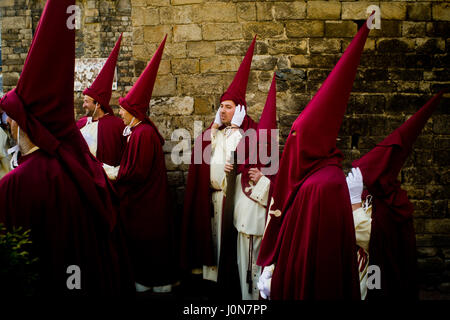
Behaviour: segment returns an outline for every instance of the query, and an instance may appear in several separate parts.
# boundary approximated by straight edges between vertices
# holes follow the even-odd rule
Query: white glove
[[[361,203],[362,201],[361,197],[363,189],[363,178],[361,172],[359,168],[352,168],[351,173],[350,171],[346,179],[349,191],[350,196],[351,204]]]
[[[241,105],[237,105],[232,119],[230,124],[234,124],[238,126],[239,127],[241,126],[246,114],[245,107]]]
[[[273,271],[274,270],[274,266],[273,264],[270,266],[268,266],[264,268],[262,273],[258,281],[257,286],[260,291],[261,297],[264,299],[269,299],[270,295],[271,284]]]
[[[222,123],[220,115],[220,106],[216,114],[215,118],[214,123],[218,124],[220,127],[222,124]]]

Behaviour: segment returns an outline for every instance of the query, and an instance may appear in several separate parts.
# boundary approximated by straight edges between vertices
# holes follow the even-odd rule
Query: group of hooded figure
[[[256,38],[252,42],[230,86],[223,94],[213,123],[195,140],[194,147],[202,156],[201,161],[194,161],[194,151],[189,169],[180,231],[176,231],[163,151],[164,139],[147,114],[166,38],[161,43],[151,60],[127,95],[119,100],[121,120],[115,116],[110,104],[114,72],[120,49],[121,36],[95,81],[83,93],[86,116],[75,122],[73,97],[75,52],[75,31],[66,27],[67,7],[74,4],[74,0],[48,0],[36,31],[17,86],[1,98],[0,108],[6,117],[17,146],[12,149],[12,170],[0,180],[0,222],[10,230],[20,226],[31,230],[33,252],[39,259],[39,294],[105,295],[128,294],[145,291],[166,292],[180,279],[200,278],[208,284],[208,297],[229,299],[354,299],[414,299],[418,297],[415,236],[413,224],[413,207],[398,180],[398,175],[418,136],[444,93],[437,94],[413,116],[365,155],[352,163],[353,168],[346,178],[341,165],[344,156],[335,146],[372,18],[361,28],[319,90],[294,122],[285,143],[277,171],[265,175],[265,167],[275,164],[259,159],[261,148],[269,156],[278,153],[271,142],[279,137],[271,135],[277,127],[276,108],[276,75],[272,80],[264,108],[258,123],[254,122],[247,113],[246,92]],[[67,285],[67,267],[77,265],[81,271],[81,289],[71,290]],[[376,265],[381,273],[381,286],[368,290],[367,281],[369,265]],[[245,150],[244,162],[236,163],[233,153],[237,150]],[[256,131],[257,146],[249,144],[246,133]],[[257,154],[255,162],[249,161],[250,154]]]

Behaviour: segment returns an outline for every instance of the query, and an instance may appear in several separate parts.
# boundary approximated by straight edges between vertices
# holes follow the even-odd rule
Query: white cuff
[[[262,176],[254,187],[253,186],[252,192],[249,196],[254,200],[258,202],[263,206],[267,206],[269,189],[270,189],[270,183],[271,183],[270,179],[265,176]]]

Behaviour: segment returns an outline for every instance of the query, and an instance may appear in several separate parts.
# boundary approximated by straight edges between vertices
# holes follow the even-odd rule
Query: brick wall
[[[352,160],[361,156],[402,123],[440,89],[450,84],[449,57],[450,3],[443,1],[258,1],[149,0],[119,0],[115,1],[78,1],[83,12],[81,29],[77,33],[77,57],[107,57],[121,31],[125,33],[118,65],[119,87],[113,96],[113,104],[117,104],[118,97],[129,89],[148,62],[166,32],[168,37],[153,96],[151,116],[167,141],[165,147],[170,185],[181,209],[187,166],[171,163],[169,151],[177,143],[169,141],[174,128],[185,128],[193,133],[193,120],[202,120],[206,126],[212,121],[220,96],[232,79],[254,34],[258,35],[247,97],[249,114],[255,119],[259,119],[274,70],[278,75],[277,96],[279,124],[283,143],[293,121],[315,93],[366,18],[366,7],[377,4],[381,10],[381,30],[372,30],[367,41],[345,119],[340,134],[339,146],[346,158],[344,165],[348,168]],[[450,246],[449,173],[450,119],[447,95],[423,131],[401,174],[401,181],[415,206],[415,221],[423,297],[437,297],[450,293]],[[7,90],[15,85],[37,20],[44,1],[0,0],[3,28],[2,32],[4,85]],[[81,97],[76,94],[77,112],[81,111]]]

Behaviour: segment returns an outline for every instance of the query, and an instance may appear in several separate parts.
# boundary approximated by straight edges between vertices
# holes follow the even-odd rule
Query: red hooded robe
[[[360,58],[369,30],[365,23],[313,99],[295,121],[286,141],[275,186],[271,205],[269,210],[270,218],[262,241],[258,264],[264,266],[276,263],[271,285],[271,299],[277,300],[304,299],[360,299],[359,279],[357,267],[355,235],[352,212],[346,181],[340,165],[343,156],[336,147],[336,141],[356,73]]]
[[[125,147],[126,140],[122,134],[125,126],[122,120],[114,115],[114,112],[109,104],[112,93],[112,86],[115,69],[122,39],[121,35],[102,69],[90,87],[84,90],[83,94],[89,96],[99,103],[106,114],[98,120],[97,147],[96,157],[100,162],[105,163],[111,166],[119,166],[123,151]],[[88,117],[83,117],[76,123],[79,129],[83,128],[86,124]]]
[[[210,184],[210,164],[211,125],[200,135],[196,138],[188,174],[185,192],[181,239],[181,266],[183,270],[190,271],[191,269],[200,268],[204,265],[211,266],[216,265],[216,261],[213,253],[213,247],[211,223],[211,218],[213,214],[213,206],[211,200],[212,194]],[[255,36],[238,70],[234,79],[226,91],[221,98],[221,102],[227,100],[232,100],[236,105],[240,104],[246,107],[245,97],[248,80],[256,39]],[[242,124],[240,127],[244,132],[251,128],[256,130],[257,125],[247,114]],[[201,156],[203,159],[197,159],[196,154]],[[233,254],[233,250],[230,246],[230,253]],[[209,149],[209,153],[204,152]]]
[[[16,89],[7,93],[0,102],[0,106],[19,126],[39,149],[21,158],[20,165],[0,181],[0,220],[9,230],[19,226],[31,230],[32,254],[38,257],[39,281],[37,293],[51,295],[106,295],[133,292],[133,281],[127,254],[110,190],[110,185],[101,165],[91,154],[75,123],[73,99],[75,49],[75,30],[67,27],[69,15],[65,10],[76,2],[72,0],[48,0],[35,34]],[[73,264],[81,269],[81,290],[69,290],[66,282],[71,274],[66,271]]]
[[[149,287],[171,284],[174,280],[176,269],[174,255],[173,215],[169,201],[167,176],[163,150],[164,140],[147,114],[154,85],[167,36],[166,36],[146,68],[126,97],[119,99],[119,104],[142,123],[133,127],[121,161],[116,185],[120,198],[120,210],[125,223],[129,246],[135,273],[136,282]]]
[[[435,96],[401,126],[393,132],[373,149],[362,157],[352,163],[353,167],[359,167],[363,177],[363,181],[368,191],[372,196],[372,216],[371,233],[369,245],[369,265],[377,265],[381,272],[381,289],[368,290],[368,300],[381,299],[418,299],[417,270],[416,243],[413,221],[413,206],[409,200],[406,191],[402,190],[398,175],[405,161],[412,150],[413,144],[438,104],[443,92],[441,92]]]

